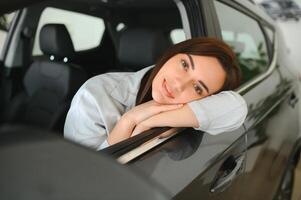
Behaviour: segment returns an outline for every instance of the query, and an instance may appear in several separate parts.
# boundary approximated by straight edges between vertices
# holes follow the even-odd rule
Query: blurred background
[[[276,23],[279,30],[279,38],[285,42],[282,44],[286,44],[285,49],[281,49],[283,52],[283,58],[287,63],[293,73],[299,80],[299,97],[301,93],[301,53],[300,55],[301,47],[301,0],[254,0],[266,13],[274,19]],[[301,185],[301,158],[294,172],[294,185],[292,195],[292,200],[301,200],[301,193],[300,189]],[[299,108],[299,114],[301,114],[301,105]]]
[[[255,3],[264,10],[267,14],[273,18],[278,26],[279,30],[279,37],[283,40],[285,40],[286,48],[281,50],[285,52],[285,59],[290,65],[291,69],[296,76],[301,80],[301,58],[300,54],[301,46],[301,0],[254,0]]]

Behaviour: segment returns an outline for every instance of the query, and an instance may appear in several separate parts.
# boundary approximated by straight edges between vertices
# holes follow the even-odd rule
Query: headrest
[[[59,99],[65,98],[76,91],[81,84],[85,81],[86,77],[85,73],[79,68],[67,65],[60,63],[44,61],[35,61],[30,67],[26,73],[24,79],[24,83],[25,89],[28,95],[31,96],[35,94],[39,91],[50,91],[55,94]]]
[[[119,43],[118,55],[119,63],[124,66],[126,66],[134,70],[138,70],[150,65],[154,64],[160,56],[162,56],[163,52],[169,47],[170,43],[163,33],[158,30],[145,29],[139,28],[134,29],[129,29],[122,32]]]
[[[64,24],[47,24],[42,27],[42,28],[40,32],[40,47],[43,53],[47,55],[51,55],[55,56],[56,59],[60,59],[65,57],[69,58],[69,59],[73,57],[75,53],[73,44],[71,38],[67,29]]]

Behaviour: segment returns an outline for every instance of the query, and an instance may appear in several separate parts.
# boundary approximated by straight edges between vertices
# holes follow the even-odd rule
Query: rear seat
[[[24,77],[23,83],[24,85],[24,90],[14,98],[10,105],[4,112],[4,118],[6,123],[17,123],[33,125],[53,130],[62,130],[66,114],[69,108],[70,103],[73,96],[78,89],[84,82],[87,78],[86,73],[80,67],[70,63],[75,54],[74,47],[69,34],[66,28],[63,24],[47,24],[41,29],[40,38],[40,46],[42,51],[45,55],[49,56],[49,60],[45,61],[35,61],[29,68]]]
[[[118,56],[118,62],[119,62],[117,71],[137,71],[143,68],[154,64],[157,60],[171,44],[171,41],[159,30],[150,29],[144,28],[131,28],[133,29],[128,29],[122,32],[119,39]]]

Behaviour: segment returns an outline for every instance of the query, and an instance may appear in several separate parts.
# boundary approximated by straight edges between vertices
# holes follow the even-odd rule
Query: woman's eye
[[[185,71],[187,71],[189,67],[188,63],[184,60],[182,58],[181,63],[181,64]]]
[[[194,89],[195,91],[198,95],[202,95],[202,88],[196,84],[194,84]]]

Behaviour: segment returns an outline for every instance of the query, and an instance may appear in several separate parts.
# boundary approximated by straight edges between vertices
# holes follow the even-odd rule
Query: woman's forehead
[[[189,60],[190,56],[194,65],[193,76],[198,80],[200,80],[206,84],[210,92],[211,93],[212,93],[220,89],[222,86],[224,82],[226,75],[225,71],[220,63],[217,58],[213,57],[206,56],[186,55]]]

